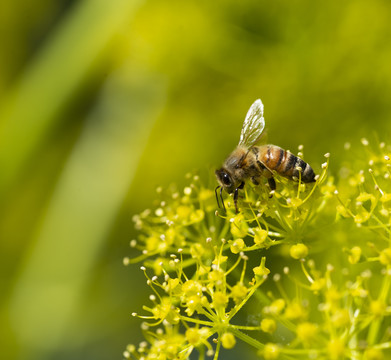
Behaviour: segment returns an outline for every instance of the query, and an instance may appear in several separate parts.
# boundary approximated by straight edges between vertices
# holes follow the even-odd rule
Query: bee
[[[238,146],[228,157],[221,168],[215,171],[216,176],[219,184],[215,189],[215,193],[218,206],[220,207],[218,192],[220,188],[220,198],[225,211],[225,207],[222,194],[223,189],[233,195],[236,212],[238,212],[237,203],[239,190],[243,189],[245,182],[249,179],[254,185],[259,185],[262,176],[267,179],[269,186],[272,191],[276,189],[276,185],[273,175],[274,172],[287,178],[293,180],[301,178],[301,182],[308,183],[315,182],[315,174],[311,166],[293,154],[275,145],[266,145],[256,146],[255,144],[259,141],[265,126],[265,121],[263,116],[264,108],[262,101],[258,98],[251,106],[244,121]]]

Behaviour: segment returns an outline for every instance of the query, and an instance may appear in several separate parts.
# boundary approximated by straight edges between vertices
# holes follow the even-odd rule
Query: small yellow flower
[[[272,334],[276,330],[277,326],[276,321],[272,319],[266,318],[261,321],[261,330],[264,332]]]
[[[270,272],[271,271],[267,268],[263,266],[257,266],[259,267],[254,267],[253,270],[254,274],[260,277],[267,276]]]
[[[278,315],[282,312],[285,307],[286,304],[284,299],[280,298],[275,300],[267,307],[267,312],[273,315]]]
[[[242,251],[245,247],[245,243],[244,243],[243,239],[240,238],[233,241],[230,247],[230,249],[233,254],[237,254]]]
[[[308,254],[308,248],[306,245],[302,244],[297,244],[290,247],[290,254],[292,258],[296,259],[300,259],[305,258]]]
[[[221,343],[224,348],[228,349],[232,349],[236,344],[236,340],[233,334],[229,332],[225,332],[221,337]]]
[[[293,198],[291,198],[289,204],[292,208],[296,209],[300,206],[302,205],[303,201],[302,199],[295,197]]]
[[[350,213],[349,212],[346,208],[346,207],[340,204],[338,205],[337,205],[336,209],[338,213],[342,215],[342,216],[346,218],[350,217]]]
[[[182,286],[182,290],[185,295],[185,296],[198,295],[202,294],[202,288],[203,288],[201,283],[197,281],[193,280],[187,280]]]
[[[360,259],[362,252],[361,248],[357,246],[356,246],[351,249],[350,250],[350,254],[348,257],[348,259],[349,263],[354,264],[358,263]]]
[[[257,245],[261,245],[266,239],[268,235],[268,233],[266,230],[259,228],[255,228],[254,230],[255,234],[254,239],[254,243]]]
[[[337,309],[333,314],[331,318],[331,321],[334,326],[338,328],[340,328],[348,326],[350,323],[350,318],[349,311],[346,309]]]
[[[220,291],[218,291],[214,293],[212,297],[213,299],[213,304],[214,308],[216,308],[225,307],[228,302],[228,296],[224,293]]]
[[[311,290],[317,293],[326,285],[326,280],[323,278],[318,278],[320,279],[315,279],[311,285],[310,286]]]
[[[224,271],[220,268],[217,268],[208,273],[208,279],[213,282],[221,281],[221,283],[224,279],[225,275]]]
[[[157,236],[151,236],[147,238],[145,242],[146,248],[148,252],[154,252],[157,250],[161,251],[165,251],[167,247],[167,243],[166,243],[163,241]]]
[[[371,348],[365,351],[364,355],[365,360],[383,360],[384,358],[383,352],[379,349]]]
[[[342,297],[343,296],[341,292],[334,286],[332,286],[325,291],[325,294],[327,302],[330,306],[330,307],[334,307],[336,304]]]
[[[350,292],[353,297],[355,297],[364,298],[368,296],[368,290],[364,289],[362,286],[358,286],[356,287],[351,289]]]
[[[309,343],[316,339],[317,335],[318,329],[317,325],[309,322],[305,322],[298,325],[296,333],[297,333],[297,337],[304,343]]]
[[[235,303],[239,303],[242,299],[244,299],[248,292],[248,288],[241,283],[239,283],[234,286],[233,287],[231,291],[231,297],[234,299]]]
[[[385,248],[387,249],[382,250],[379,256],[379,260],[381,264],[386,265],[390,265],[391,263],[391,248]]]
[[[270,272],[270,270],[269,269],[265,267],[266,258],[264,257],[262,257],[260,266],[256,267],[253,268],[253,271],[256,276],[262,277],[267,276]]]
[[[185,334],[187,341],[191,344],[195,346],[201,344],[203,339],[207,339],[209,335],[209,329],[205,327],[201,328],[191,328],[187,329]]]
[[[374,195],[373,194],[365,193],[367,192],[363,192],[356,198],[356,202],[365,203],[363,202],[370,201],[372,204],[376,202],[376,199]]]
[[[342,339],[332,339],[328,344],[327,348],[331,360],[339,360],[344,358],[345,345]]]
[[[280,350],[279,351],[279,347],[275,344],[271,343],[267,343],[264,348],[263,353],[263,355],[265,360],[273,360],[278,359]]]
[[[167,284],[164,289],[168,293],[170,292],[174,292],[174,290],[179,290],[179,284],[180,280],[177,278],[169,278],[167,282]],[[178,293],[178,291],[175,292]]]
[[[287,307],[284,314],[285,314],[286,317],[291,320],[298,319],[305,319],[307,316],[307,312],[305,308],[299,303],[296,301],[295,301],[290,304]]]
[[[226,262],[228,258],[228,256],[224,256],[220,254],[219,255],[215,257],[215,258],[212,262],[212,264],[216,265],[220,265]]]
[[[185,336],[177,333],[175,334],[167,334],[164,338],[160,340],[156,339],[153,345],[154,349],[153,349],[155,353],[152,358],[159,360],[174,359],[178,353],[182,348],[186,340]]]
[[[181,205],[177,207],[177,214],[178,220],[183,221],[187,221],[187,220],[192,212],[192,208],[189,206],[183,205]]]
[[[204,219],[205,215],[204,211],[200,209],[196,209],[198,210],[193,211],[190,216],[190,221],[193,223],[200,222]]]
[[[170,298],[166,297],[162,299],[161,303],[152,309],[152,313],[156,319],[160,319],[165,320],[171,324],[176,324],[179,322],[180,318],[179,314],[180,310],[173,305]]]
[[[390,211],[391,211],[391,193],[384,193],[380,200],[384,209]]]
[[[386,305],[383,301],[379,300],[375,300],[370,302],[370,311],[373,316],[378,317],[384,316],[386,309],[387,306]]]
[[[383,208],[379,210],[380,214],[385,217],[387,218],[390,214],[388,210],[384,208]]]
[[[209,189],[202,188],[200,191],[199,196],[199,198],[201,201],[205,201],[209,199],[214,197],[213,191]]]
[[[184,236],[177,231],[179,230],[174,227],[170,227],[165,233],[165,243],[166,241],[167,245],[171,245],[175,243],[177,247],[180,247],[184,245]]]
[[[204,255],[206,251],[204,246],[203,245],[199,243],[195,243],[190,246],[190,253],[193,258],[199,259]]]
[[[357,213],[354,217],[354,221],[358,224],[360,224],[364,223],[369,220],[370,216],[370,213],[362,207],[360,208],[359,208]]]
[[[199,334],[199,329],[195,328],[189,328],[188,330],[187,328],[185,335],[187,340],[190,344],[195,345],[199,344],[201,337],[200,332]]]
[[[131,344],[129,344],[130,345],[127,345],[126,349],[129,353],[133,353],[137,350],[136,349],[135,345]]]
[[[248,232],[249,227],[242,214],[237,214],[233,219],[231,223],[231,232],[234,237],[238,238],[242,238],[246,236]]]
[[[202,296],[198,295],[194,295],[186,297],[186,307],[185,311],[189,317],[190,316],[194,314],[193,313],[196,311],[199,311],[202,307],[201,300],[202,302]]]

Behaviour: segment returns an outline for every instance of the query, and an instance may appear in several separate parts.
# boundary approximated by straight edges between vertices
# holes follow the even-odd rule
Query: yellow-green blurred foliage
[[[235,1],[91,0],[77,1],[17,0],[2,3],[0,11],[0,252],[1,286],[0,291],[1,357],[5,359],[94,359],[119,358],[126,343],[141,340],[137,322],[127,316],[144,300],[137,296],[145,287],[143,277],[135,267],[123,268],[121,260],[134,233],[131,216],[152,204],[156,185],[182,184],[186,171],[198,169],[205,174],[218,165],[237,142],[243,118],[252,102],[260,97],[264,103],[269,142],[295,150],[300,143],[304,145],[307,160],[318,170],[324,153],[330,150],[336,164],[344,159],[337,157],[343,143],[365,136],[389,140],[391,111],[391,4],[388,0],[309,1]]]

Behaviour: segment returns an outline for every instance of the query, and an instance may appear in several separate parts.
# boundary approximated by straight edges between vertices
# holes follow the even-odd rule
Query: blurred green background
[[[184,174],[198,168],[208,182],[210,173],[237,144],[243,119],[252,102],[260,97],[264,103],[269,142],[294,151],[303,143],[306,160],[318,171],[325,152],[331,152],[334,169],[341,160],[338,155],[346,141],[358,142],[363,136],[389,141],[391,126],[391,2],[386,0],[314,1],[242,1],[84,0],[15,0],[0,4],[0,252],[1,283],[0,294],[0,336],[2,359],[119,359],[128,342],[140,342],[139,321],[130,317],[131,311],[139,311],[148,294],[144,278],[137,266],[123,267],[122,257],[137,255],[128,248],[129,240],[136,236],[131,219],[132,215],[152,205],[156,186],[167,186],[171,183],[185,184]]]

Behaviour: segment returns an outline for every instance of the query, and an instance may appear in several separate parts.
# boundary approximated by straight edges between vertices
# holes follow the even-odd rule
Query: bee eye
[[[223,183],[227,186],[230,186],[231,184],[231,180],[228,174],[224,173],[222,177],[222,179]]]

